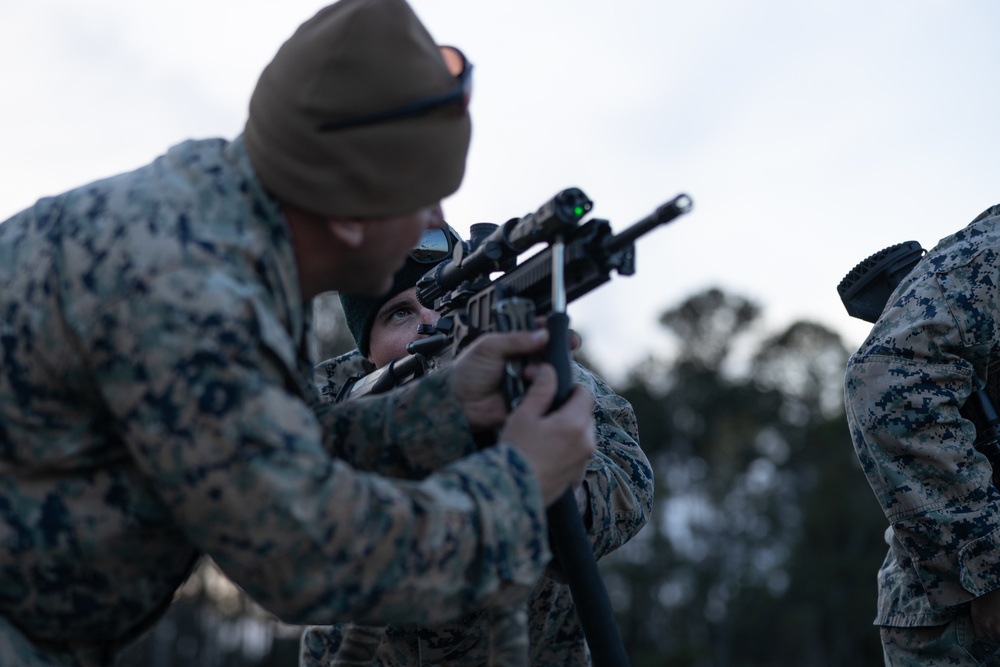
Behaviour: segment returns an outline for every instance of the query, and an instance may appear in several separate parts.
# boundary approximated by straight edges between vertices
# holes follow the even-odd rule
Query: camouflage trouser
[[[946,625],[923,627],[880,627],[886,667],[1000,667],[1000,646],[984,640],[975,640],[971,618],[967,611],[958,615]]]

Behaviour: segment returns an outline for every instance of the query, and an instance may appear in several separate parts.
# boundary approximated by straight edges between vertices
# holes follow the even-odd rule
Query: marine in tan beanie
[[[395,393],[321,411],[310,388],[309,299],[327,289],[372,295],[386,291],[424,229],[444,226],[438,200],[459,187],[471,130],[465,106],[469,66],[454,50],[443,55],[403,0],[345,0],[318,13],[289,39],[259,80],[243,137],[184,140],[145,166],[47,197],[0,224],[0,334],[9,343],[0,371],[0,421],[5,511],[0,514],[0,665],[105,665],[160,618],[200,555],[208,555],[265,609],[293,625],[360,619],[376,623],[443,622],[530,590],[549,561],[544,508],[582,475],[593,450],[593,403],[584,390],[548,416],[556,384],[552,369],[542,367],[522,405],[509,414],[500,387],[506,360],[540,352],[545,332],[482,335],[448,368]],[[350,465],[383,446],[423,448],[430,460],[448,459],[447,471],[405,484]],[[499,428],[503,445],[480,452],[470,434]]]
[[[467,108],[470,65],[453,49],[464,72],[450,71],[436,43],[404,0],[342,0],[321,10],[294,33],[263,72],[251,99],[245,141],[249,158],[263,185],[282,202],[322,217],[374,218],[403,215],[437,203],[457,189],[463,177],[471,125]]]

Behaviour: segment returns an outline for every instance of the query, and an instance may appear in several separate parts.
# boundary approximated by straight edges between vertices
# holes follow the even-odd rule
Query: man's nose
[[[422,324],[436,324],[440,318],[440,315],[434,310],[421,306],[420,319]]]
[[[444,229],[445,223],[443,213],[440,203],[439,203],[429,208],[428,213],[428,221],[427,228],[432,229]]]

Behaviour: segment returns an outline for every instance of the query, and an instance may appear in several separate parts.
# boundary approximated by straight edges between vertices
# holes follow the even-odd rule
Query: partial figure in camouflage
[[[478,371],[462,362],[391,394],[339,406],[322,405],[313,383],[308,341],[312,297],[339,288],[373,296],[385,291],[423,231],[443,226],[439,200],[458,189],[469,144],[468,64],[457,50],[437,46],[404,0],[341,0],[303,24],[278,52],[255,88],[245,132],[231,141],[213,139],[181,143],[146,167],[44,199],[0,225],[0,664],[6,667],[102,667],[162,614],[199,555],[206,554],[259,603],[288,623],[433,623],[451,621],[485,605],[525,600],[549,560],[545,508],[581,476],[594,450],[592,400],[580,387],[554,421],[540,414],[555,392],[552,368],[542,369],[542,387],[509,415],[498,387],[505,359],[542,349],[545,335],[498,335],[471,349]],[[393,480],[368,472],[373,455],[413,478],[428,466],[437,472],[416,481]],[[478,451],[471,433],[480,428],[501,428],[501,445]],[[547,464],[553,440],[570,465]]]
[[[943,240],[924,256],[893,293],[867,340],[849,361],[846,377],[847,416],[859,461],[890,523],[886,535],[889,551],[878,575],[878,611],[875,621],[881,631],[886,665],[927,667],[997,664],[994,656],[1000,640],[1000,494],[991,481],[992,469],[986,457],[974,448],[976,429],[959,411],[975,388],[976,377],[986,385],[988,397],[1000,406],[1000,205],[983,212],[967,227]]]
[[[574,362],[574,378],[595,396],[594,414],[598,450],[588,464],[584,481],[577,489],[577,498],[596,557],[600,558],[628,542],[646,523],[653,507],[653,480],[651,466],[639,446],[636,417],[628,402],[615,394],[601,378]],[[348,626],[345,646],[343,626],[307,628],[301,642],[300,667],[336,667],[340,665],[377,665],[381,667],[417,667],[422,665],[483,667],[492,664],[490,633],[497,614],[485,608],[452,623],[433,626],[397,625],[385,629]],[[437,313],[420,305],[415,296],[416,281],[435,263],[410,259],[396,276],[389,294],[375,298],[341,294],[346,319],[358,349],[317,365],[315,381],[322,398],[333,402],[347,384],[404,355],[406,344],[418,337],[417,324],[434,324],[438,318]],[[534,667],[574,667],[590,664],[590,656],[570,592],[558,572],[551,568],[537,581],[528,606],[528,657]],[[416,477],[422,477],[434,471],[430,461]],[[391,474],[409,476],[401,467]],[[431,230],[425,236],[441,235],[441,230]],[[458,234],[448,228],[456,241]]]

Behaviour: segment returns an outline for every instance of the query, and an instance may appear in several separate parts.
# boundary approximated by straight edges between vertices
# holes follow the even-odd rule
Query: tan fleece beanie
[[[325,132],[317,129],[323,124],[384,111],[449,91],[456,84],[434,41],[404,0],[342,0],[321,10],[290,37],[262,73],[251,98],[244,138],[249,159],[264,187],[279,200],[324,217],[369,218],[406,214],[437,202],[456,191],[463,177],[471,130],[468,111],[451,104],[420,115]]]

